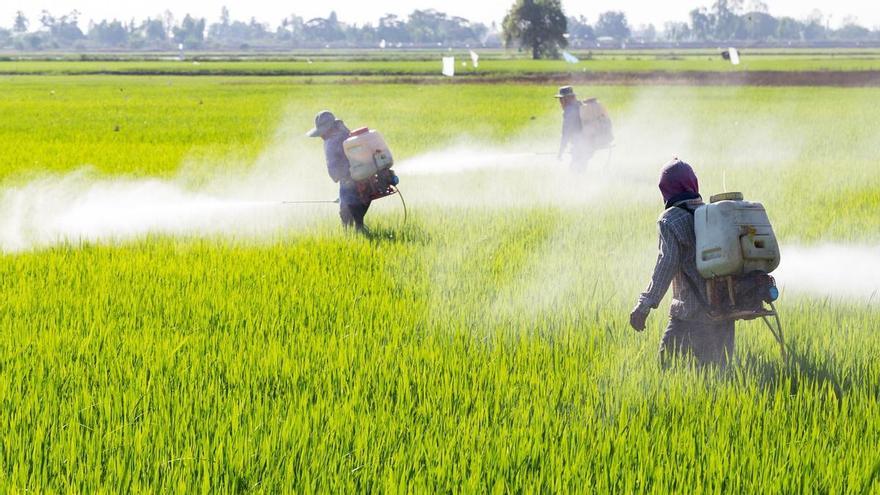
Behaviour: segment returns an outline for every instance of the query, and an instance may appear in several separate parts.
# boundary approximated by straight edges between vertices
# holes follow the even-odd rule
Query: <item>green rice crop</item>
[[[377,235],[371,239],[341,233],[330,210],[317,227],[280,233],[260,243],[245,238],[152,236],[122,244],[71,244],[2,256],[0,267],[0,485],[3,491],[74,492],[507,492],[880,493],[880,372],[877,309],[871,303],[784,294],[781,308],[793,358],[783,364],[768,332],[755,322],[738,325],[737,360],[731,370],[659,369],[655,353],[665,319],[661,308],[652,315],[645,335],[627,328],[627,313],[647,281],[656,252],[654,220],[662,207],[653,197],[656,170],[669,156],[657,156],[650,173],[595,204],[500,204],[490,198],[466,205],[419,203],[432,178],[408,177],[400,166],[412,218],[404,228],[387,208],[367,216]],[[510,146],[524,135],[552,141],[560,123],[552,86],[482,85],[323,84],[296,78],[217,77],[17,76],[0,79],[0,160],[5,188],[88,165],[103,177],[175,177],[184,166],[202,178],[246,169],[273,142],[294,140],[303,155],[322,168],[319,143],[301,138],[317,109],[332,108],[349,122],[380,128],[401,160],[459,142]],[[607,103],[621,128],[647,104],[660,127],[675,111],[695,115],[694,162],[706,190],[721,190],[723,178],[767,204],[785,249],[786,243],[877,242],[880,182],[875,154],[876,89],[806,88],[654,88],[584,87]],[[746,136],[756,128],[782,151],[740,149],[718,136]],[[445,179],[476,195],[498,177],[477,173]],[[524,190],[540,172],[508,187]]]
[[[429,50],[418,52],[386,52],[366,51],[356,56],[341,56],[324,53],[296,53],[292,55],[263,54],[244,58],[222,54],[190,53],[185,60],[179,62],[173,54],[155,59],[144,59],[142,55],[97,56],[84,61],[76,61],[63,54],[51,58],[29,56],[0,58],[0,74],[168,74],[318,76],[322,75],[397,76],[434,75],[440,73],[442,56],[455,56],[467,66],[458,65],[459,76],[506,76],[612,72],[689,72],[698,71],[721,72],[756,71],[857,71],[880,70],[880,58],[876,50],[852,50],[840,52],[784,50],[762,50],[744,51],[741,65],[734,66],[720,57],[719,51],[694,50],[620,51],[574,52],[582,60],[577,64],[568,64],[561,60],[531,60],[513,52],[481,50],[479,68],[473,68],[468,51]]]

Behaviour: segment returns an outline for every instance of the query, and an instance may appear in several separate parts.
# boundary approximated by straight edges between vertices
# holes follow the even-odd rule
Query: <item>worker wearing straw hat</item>
[[[555,96],[559,101],[563,111],[563,121],[562,136],[557,157],[560,161],[563,155],[570,147],[571,157],[570,167],[574,172],[583,172],[593,154],[588,145],[584,136],[580,112],[581,104],[571,86],[559,87],[558,92]]]
[[[358,232],[367,233],[364,223],[364,218],[370,206],[370,201],[365,202],[358,193],[357,188],[350,174],[350,163],[344,152],[343,143],[350,136],[350,132],[342,120],[338,120],[332,112],[324,110],[316,115],[315,122],[315,127],[307,133],[307,137],[319,137],[323,139],[328,172],[333,181],[339,183],[340,187],[339,191],[340,217],[344,226],[349,227],[354,226]]]

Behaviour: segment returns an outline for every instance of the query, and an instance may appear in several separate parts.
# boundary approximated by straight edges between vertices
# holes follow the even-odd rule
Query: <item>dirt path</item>
[[[703,86],[795,86],[838,87],[880,87],[880,71],[852,71],[846,72],[812,71],[799,72],[791,71],[745,71],[741,72],[603,72],[564,74],[509,76],[466,76],[453,79],[446,79],[438,77],[397,77],[385,78],[384,82],[415,84],[450,83],[475,84],[525,83],[532,84],[564,84],[575,83],[599,85],[660,85]]]
[[[282,71],[239,71],[233,70],[211,71],[149,71],[88,71],[68,73],[54,73],[0,72],[0,76],[35,76],[43,75],[66,76],[88,76],[92,75],[121,76],[237,77],[294,77],[317,83],[361,84],[380,83],[419,84],[545,84],[642,85],[715,86],[803,86],[826,87],[880,87],[880,70],[860,71],[752,71],[730,72],[704,71],[641,71],[627,72],[619,71],[543,74],[510,74],[463,75],[451,78],[430,74],[360,74],[348,72],[314,74]]]

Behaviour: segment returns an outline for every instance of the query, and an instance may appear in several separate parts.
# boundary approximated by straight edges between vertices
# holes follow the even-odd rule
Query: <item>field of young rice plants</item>
[[[878,88],[577,87],[579,94],[600,96],[615,119],[617,142],[612,155],[598,154],[587,174],[575,175],[554,159],[561,120],[553,86],[350,83],[284,77],[21,76],[0,77],[0,459],[0,492],[321,492],[880,493],[880,377],[877,298],[846,289],[870,284],[880,263],[858,267],[844,256],[813,257],[782,269],[780,306],[790,357],[783,363],[775,342],[760,322],[738,323],[736,360],[729,370],[660,367],[656,356],[667,305],[652,314],[643,335],[627,327],[628,313],[648,281],[656,254],[656,218],[663,209],[655,183],[661,165],[676,154],[693,164],[706,194],[735,189],[766,205],[781,241],[782,256],[819,247],[869,250],[880,242],[880,165],[877,160]],[[380,128],[393,149],[409,210],[406,224],[397,198],[381,199],[367,216],[371,237],[342,232],[334,205],[278,205],[276,200],[335,199],[335,187],[326,175],[320,142],[302,137],[320,109],[331,108],[352,127]],[[206,221],[189,210],[206,199],[221,207]],[[809,284],[811,270],[831,267],[839,277]]]
[[[497,76],[512,77],[526,75],[577,74],[600,72],[662,72],[839,71],[850,72],[880,70],[880,51],[873,49],[834,50],[776,50],[758,49],[742,50],[742,64],[734,66],[720,57],[720,50],[603,50],[573,51],[580,61],[574,65],[561,60],[531,60],[526,53],[502,50],[477,49],[479,61],[477,68],[473,66],[469,49],[403,50],[364,50],[354,53],[348,51],[335,53],[331,50],[295,52],[289,55],[263,54],[245,57],[235,54],[187,53],[184,60],[178,60],[176,53],[152,55],[153,59],[145,59],[139,54],[118,54],[98,55],[81,60],[76,55],[62,54],[32,56],[0,55],[0,74],[140,74],[144,75],[179,74],[217,75],[336,76],[411,76],[440,75],[441,57],[454,56],[458,61],[457,70],[458,76]]]

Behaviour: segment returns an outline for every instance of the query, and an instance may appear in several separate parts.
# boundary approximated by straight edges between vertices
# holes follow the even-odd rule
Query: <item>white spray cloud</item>
[[[857,299],[863,302],[880,303],[880,246],[851,246],[836,244],[826,244],[811,247],[795,246],[783,246],[781,264],[775,275],[782,289],[787,292],[840,299]]]
[[[166,179],[147,179],[101,176],[86,168],[62,175],[47,176],[23,185],[10,186],[0,190],[0,251],[14,252],[50,246],[66,242],[115,242],[138,238],[150,234],[177,235],[200,235],[219,234],[235,237],[267,236],[285,228],[298,227],[335,215],[336,205],[284,205],[285,200],[332,200],[336,198],[335,185],[327,179],[323,164],[313,156],[303,155],[304,141],[290,140],[271,146],[252,166],[237,173],[215,176],[198,182],[192,175],[196,165],[186,166],[177,176]],[[217,163],[212,170],[222,169]]]
[[[558,145],[559,121],[541,120],[501,144],[467,141],[446,145],[414,157],[398,157],[397,171],[409,204],[416,208],[435,205],[477,207],[605,205],[639,202],[660,207],[656,181],[660,166],[675,154],[695,165],[704,183],[720,185],[721,169],[733,170],[787,161],[800,154],[801,142],[783,139],[777,109],[750,118],[747,126],[722,126],[724,134],[701,128],[700,107],[692,106],[696,98],[685,89],[644,90],[624,109],[614,114],[616,142],[614,148],[597,152],[586,175],[570,173],[566,159],[559,163],[553,155]],[[83,170],[65,175],[49,176],[27,184],[0,189],[0,250],[10,252],[49,246],[62,242],[95,241],[115,242],[151,234],[182,235],[221,234],[231,236],[267,236],[279,230],[335,217],[337,209],[332,205],[284,207],[277,202],[290,199],[331,200],[336,197],[336,187],[327,177],[319,143],[304,138],[296,120],[281,125],[274,143],[252,164],[186,164],[178,176],[166,179],[110,178]],[[398,207],[396,202],[383,202],[375,210]],[[191,168],[202,172],[194,181]],[[796,254],[785,251],[795,264]],[[240,170],[223,175],[220,170]]]
[[[661,90],[647,89],[641,91],[627,107],[611,114],[614,125],[615,142],[612,148],[599,150],[594,154],[586,173],[569,173],[569,155],[557,162],[560,121],[543,119],[507,139],[505,145],[464,140],[412,157],[403,158],[395,168],[404,180],[404,190],[417,192],[420,202],[462,205],[568,205],[590,203],[613,198],[618,202],[638,202],[659,205],[660,199],[656,184],[661,166],[675,156],[690,162],[697,170],[707,196],[722,190],[722,177],[726,176],[729,187],[741,187],[755,176],[755,170],[794,161],[803,150],[803,140],[788,137],[778,117],[787,113],[788,109],[773,109],[762,115],[719,115],[715,120],[717,129],[707,129],[705,119],[698,117],[706,110],[700,105],[701,93],[687,88],[666,89]]]
[[[0,198],[0,245],[4,251],[16,251],[68,241],[105,241],[131,239],[151,233],[178,234],[240,233],[266,231],[276,228],[285,220],[289,221],[289,210],[276,203],[233,200],[186,189],[175,181],[120,179],[95,180],[86,173],[81,171],[66,176],[44,179],[16,188],[5,190]]]
[[[457,174],[468,172],[485,171],[499,171],[513,169],[521,169],[535,166],[537,162],[548,162],[548,155],[489,146],[478,148],[474,146],[462,145],[457,145],[443,149],[431,151],[401,162],[400,168],[406,172],[407,176],[423,176]]]

